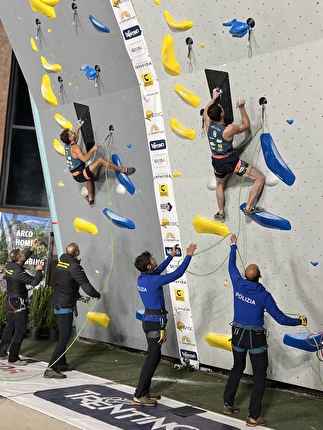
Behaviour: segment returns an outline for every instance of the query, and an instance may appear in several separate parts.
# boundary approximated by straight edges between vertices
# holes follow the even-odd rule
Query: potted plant
[[[49,340],[53,341],[57,341],[58,337],[58,329],[54,312],[53,308],[49,302],[48,314],[47,315],[46,324],[49,330]]]
[[[52,291],[51,287],[47,286],[45,287],[34,288],[32,297],[31,302],[29,314],[29,324],[28,322],[29,330],[29,338],[33,340],[40,340],[40,329],[43,324],[46,320],[48,308],[49,301],[51,297]]]

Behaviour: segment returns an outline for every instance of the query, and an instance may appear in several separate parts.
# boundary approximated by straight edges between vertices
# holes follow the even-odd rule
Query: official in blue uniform
[[[173,247],[170,255],[158,266],[156,260],[150,252],[146,251],[139,255],[135,260],[134,265],[141,273],[138,278],[138,290],[145,309],[142,325],[147,339],[148,347],[146,359],[141,371],[137,388],[134,394],[133,403],[142,406],[155,406],[160,396],[151,392],[151,381],[155,371],[161,359],[161,347],[163,342],[166,341],[166,334],[167,312],[165,308],[165,304],[163,290],[163,286],[172,282],[181,277],[186,270],[197,247],[196,244],[191,243],[187,249],[187,254],[182,263],[177,269],[172,272],[165,275],[161,274],[168,266],[176,254],[178,245]]]
[[[248,265],[245,271],[245,280],[241,275],[236,266],[237,237],[233,234],[231,238],[231,246],[229,262],[229,272],[233,287],[234,299],[234,318],[232,324],[232,345],[234,364],[229,376],[224,393],[224,413],[230,415],[241,410],[234,402],[239,383],[246,365],[246,356],[248,351],[253,371],[253,387],[249,405],[249,413],[246,423],[249,427],[267,424],[265,418],[260,416],[262,400],[265,389],[266,374],[268,363],[266,332],[264,328],[264,315],[265,311],[281,325],[292,326],[307,325],[307,317],[292,318],[284,314],[278,307],[272,296],[259,281],[261,274],[257,265],[253,264]]]

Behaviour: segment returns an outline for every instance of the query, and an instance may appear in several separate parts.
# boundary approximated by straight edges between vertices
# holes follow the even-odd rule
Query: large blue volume
[[[265,161],[268,168],[280,179],[286,184],[290,186],[294,183],[295,179],[296,179],[294,174],[287,165],[282,158],[279,153],[276,147],[272,137],[270,133],[262,133],[260,137],[261,145]]]

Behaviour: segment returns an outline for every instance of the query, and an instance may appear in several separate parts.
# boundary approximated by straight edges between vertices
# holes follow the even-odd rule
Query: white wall
[[[214,191],[209,191],[206,185],[213,174],[207,140],[200,135],[201,124],[199,110],[207,104],[209,95],[204,68],[229,72],[233,102],[239,96],[245,96],[253,130],[260,125],[259,97],[267,97],[267,124],[279,151],[297,177],[291,188],[281,182],[264,190],[260,203],[269,211],[289,219],[292,225],[292,231],[269,230],[249,221],[240,213],[239,204],[245,200],[251,185],[246,181],[241,187],[239,177],[231,178],[227,192],[227,224],[231,232],[239,234],[239,248],[244,264],[255,262],[260,266],[264,284],[273,295],[281,309],[288,313],[308,315],[308,331],[322,331],[322,299],[321,295],[322,251],[320,244],[322,203],[322,152],[319,148],[322,117],[322,6],[316,2],[305,3],[300,0],[292,2],[216,1],[192,0],[180,1],[160,0],[160,6],[153,1],[132,0],[159,80],[172,171],[183,173],[173,181],[183,249],[192,241],[197,241],[199,252],[189,267],[188,283],[199,354],[201,363],[228,369],[232,366],[230,352],[212,348],[203,339],[209,330],[227,334],[232,316],[232,293],[228,277],[226,259],[229,249],[229,238],[220,242],[220,236],[196,234],[191,223],[196,214],[211,219],[217,210]],[[40,114],[53,191],[53,200],[58,213],[60,234],[64,245],[71,241],[78,241],[84,251],[82,262],[96,288],[104,285],[114,258],[113,271],[98,310],[105,310],[113,318],[107,332],[96,326],[87,326],[84,333],[96,339],[109,341],[135,348],[145,348],[139,322],[134,322],[134,311],[141,307],[135,288],[137,274],[132,264],[134,257],[144,249],[152,249],[160,261],[163,257],[160,223],[156,209],[140,96],[135,78],[110,6],[105,0],[78,4],[79,25],[77,34],[72,25],[72,8],[61,1],[55,8],[58,18],[51,20],[31,11],[28,2],[11,1],[9,10],[5,1],[0,0],[0,15],[19,61]],[[91,210],[80,195],[78,186],[66,170],[65,161],[53,150],[52,143],[61,130],[52,118],[56,111],[76,123],[73,101],[89,104],[97,141],[103,141],[109,124],[115,125],[114,141],[111,150],[119,154],[124,164],[135,165],[138,169],[133,179],[137,190],[135,196],[115,194],[117,183],[112,173],[110,179],[111,194],[108,200],[106,184],[102,176],[97,188],[96,206]],[[321,390],[317,357],[313,354],[283,345],[283,335],[306,330],[279,326],[270,317],[266,317],[266,325],[269,330],[270,362],[268,378]],[[43,54],[48,61],[61,64],[67,98],[64,103],[55,108],[49,106],[40,95],[40,80],[44,71],[38,58]],[[233,19],[244,21],[251,16],[255,21],[254,35],[260,50],[256,52],[254,38],[252,56],[248,57],[247,36],[236,40],[222,24]],[[161,61],[162,37],[168,33],[174,37],[176,57],[181,65],[181,75],[174,77],[166,73]],[[114,229],[114,239],[101,210],[108,205],[135,221],[137,228],[133,231]],[[263,159],[258,134],[241,157],[270,176]],[[98,236],[77,235],[72,225],[75,215],[95,222],[99,229]],[[175,117],[184,125],[197,131],[197,137],[192,141],[178,137],[167,127],[170,117]],[[79,69],[86,63],[100,65],[102,84],[100,94]],[[183,102],[173,90],[174,84],[181,84],[201,98],[201,105],[195,109]],[[167,9],[177,22],[188,18],[195,23],[189,31],[172,31],[162,13]],[[35,17],[42,21],[43,42],[38,54],[31,50],[29,38],[36,34]],[[94,32],[88,19],[90,13],[110,28],[110,34]],[[164,351],[166,355],[177,356],[173,323],[169,328],[171,334]],[[193,38],[194,69],[189,71],[185,38]],[[54,91],[58,94],[57,76],[53,75]],[[87,310],[81,306],[80,313],[82,318]],[[126,9],[128,1],[123,0],[120,5]],[[286,124],[286,119],[295,119],[292,125]],[[60,181],[65,183],[62,189],[55,185]],[[235,120],[239,121],[239,114],[234,108]],[[315,268],[310,261],[320,262]]]

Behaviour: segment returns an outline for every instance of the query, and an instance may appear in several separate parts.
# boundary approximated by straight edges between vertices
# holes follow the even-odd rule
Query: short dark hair
[[[210,119],[217,122],[221,120],[222,109],[221,105],[215,103],[208,107],[207,113]]]
[[[143,253],[136,257],[134,264],[137,269],[141,272],[145,272],[148,270],[147,267],[150,263],[151,265],[150,257],[151,259],[151,253],[147,251],[144,251]]]
[[[60,137],[61,141],[66,144],[70,144],[69,133],[70,130],[67,128],[65,129],[61,132]]]
[[[12,262],[17,262],[21,253],[21,250],[19,249],[15,249],[10,252],[10,258]]]

